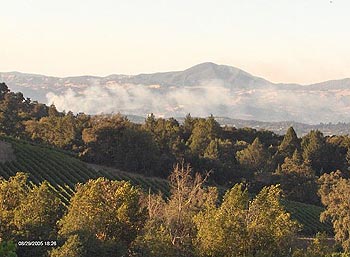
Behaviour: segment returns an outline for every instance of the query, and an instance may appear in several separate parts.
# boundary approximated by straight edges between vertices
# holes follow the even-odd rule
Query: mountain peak
[[[191,67],[188,69],[195,68],[202,68],[215,67],[219,66],[218,64],[211,62],[205,62],[198,64]]]
[[[233,66],[221,65],[211,62],[204,62],[199,64],[198,64],[191,67],[185,70],[184,71],[184,72],[189,71],[193,72],[203,70],[212,70],[217,72],[220,71],[228,70],[232,72],[233,71],[247,73]]]
[[[293,84],[276,84],[255,76],[235,67],[208,62],[204,62],[181,71],[162,72],[150,74],[129,75],[115,75],[104,77],[84,76],[60,78],[22,73],[0,73],[0,81],[6,82],[12,91],[22,91],[27,97],[50,104],[54,102],[59,109],[71,110],[75,112],[97,113],[122,112],[137,115],[144,115],[151,112],[156,112],[164,116],[182,116],[189,113],[199,116],[205,116],[211,113],[215,115],[255,120],[275,121],[287,119],[309,123],[349,121],[349,117],[345,114],[350,113],[350,79],[329,81],[312,85],[304,86]]]

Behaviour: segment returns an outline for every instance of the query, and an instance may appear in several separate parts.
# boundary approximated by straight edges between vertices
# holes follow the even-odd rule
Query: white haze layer
[[[220,81],[210,81],[195,87],[169,87],[157,85],[151,85],[119,84],[114,82],[110,84],[96,84],[80,88],[69,88],[61,94],[51,92],[46,95],[48,104],[54,103],[59,110],[72,111],[76,113],[83,112],[88,114],[115,113],[131,114],[144,116],[150,113],[165,117],[176,117],[183,116],[190,112],[192,116],[207,116],[211,114],[218,116],[224,116],[234,118],[275,121],[288,120],[295,120],[311,124],[322,122],[336,122],[340,121],[349,122],[350,117],[346,114],[350,113],[350,90],[333,90],[323,91],[304,89],[295,90],[272,87],[267,87],[259,89],[241,89],[237,90],[224,87]]]
[[[219,85],[192,87],[170,88],[164,89],[158,85],[147,86],[143,85],[125,84],[123,85],[115,83],[112,85],[96,85],[90,86],[82,90],[72,88],[68,88],[63,94],[56,94],[51,92],[46,95],[48,104],[54,103],[59,110],[70,110],[74,112],[82,112],[90,114],[111,113],[117,112],[138,115],[143,115],[153,113],[159,116],[169,116],[180,115],[188,113],[198,116],[206,116],[211,113],[216,113],[217,109],[231,101],[229,90]]]

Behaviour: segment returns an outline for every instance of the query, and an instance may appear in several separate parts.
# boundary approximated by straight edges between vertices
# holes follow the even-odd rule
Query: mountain
[[[267,85],[271,83],[261,78],[255,77],[244,71],[230,66],[220,65],[208,62],[206,63],[199,64],[183,71],[148,74],[142,74],[130,77],[123,78],[120,82],[137,84],[170,86],[185,87],[191,86],[191,87],[200,85],[204,82],[211,81],[213,82],[218,81],[228,88],[254,88],[260,85]]]
[[[218,116],[244,120],[258,120],[267,122],[294,121],[308,124],[350,122],[350,79],[337,80],[308,85],[273,83],[234,67],[214,64],[209,62],[196,65],[183,71],[166,72],[149,74],[129,75],[110,75],[105,77],[91,76],[82,76],[61,78],[48,76],[11,72],[0,73],[0,81],[4,82],[14,91],[20,91],[32,99],[49,104],[53,103],[61,110],[71,110],[75,112],[83,112],[92,114],[118,112],[141,116],[145,116],[152,112],[159,116],[169,117],[174,116],[178,117],[190,113],[194,116],[207,116],[211,114]]]

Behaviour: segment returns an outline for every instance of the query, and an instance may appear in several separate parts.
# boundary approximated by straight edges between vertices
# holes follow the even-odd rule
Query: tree
[[[83,256],[106,256],[107,253],[113,252],[118,256],[122,256],[135,238],[143,226],[146,216],[145,210],[140,207],[141,193],[139,189],[134,187],[128,182],[111,181],[104,178],[100,178],[95,180],[90,180],[84,184],[78,184],[75,195],[71,198],[67,214],[59,222],[60,226],[59,235],[67,239],[72,235],[78,235],[83,249],[86,254]],[[69,247],[68,242],[62,247]],[[74,239],[75,244],[78,242]]]
[[[153,139],[156,144],[158,149],[162,153],[160,159],[160,170],[169,171],[168,175],[172,168],[175,163],[183,160],[185,156],[187,151],[187,147],[183,138],[182,137],[182,129],[177,121],[173,118],[166,119],[160,118],[156,119],[155,117],[151,115],[146,120],[145,124],[143,125],[143,129],[151,134]]]
[[[1,82],[3,83],[0,83],[0,101],[4,100],[5,95],[10,92],[9,88],[8,87],[5,83]]]
[[[85,256],[86,252],[85,253],[83,245],[78,235],[72,235],[70,236],[69,236],[65,243],[60,247],[55,248],[50,251],[50,257],[81,257]]]
[[[63,214],[63,205],[61,201],[53,191],[46,180],[38,186],[34,185],[26,195],[19,206],[16,208],[14,218],[14,223],[18,229],[22,238],[33,238],[45,240],[55,239],[57,235],[56,224]]]
[[[56,108],[57,107],[53,104],[51,104],[48,109],[48,113],[49,117],[57,117],[61,116],[61,115]]]
[[[296,221],[292,220],[290,214],[286,212],[280,201],[282,191],[278,185],[274,186],[264,187],[251,203],[249,207],[248,221],[249,252],[255,256],[287,256],[294,241],[295,240],[297,233],[300,229],[300,225]]]
[[[291,157],[295,151],[296,150],[300,150],[300,142],[293,127],[290,127],[287,131],[283,139],[283,140],[279,146],[278,149],[279,152],[285,155],[285,157]]]
[[[132,124],[127,118],[120,115],[115,115],[111,116],[95,116],[89,121],[90,127],[85,128],[82,132],[82,138],[85,145],[85,149],[81,154],[83,159],[91,162],[114,166],[114,167],[134,172],[144,173],[148,175],[161,175],[158,166],[159,157],[157,147],[150,133],[146,131],[142,131],[137,125]]]
[[[241,184],[237,184],[225,194],[223,201],[220,207],[216,207],[214,203],[194,217],[198,231],[196,241],[196,245],[200,256],[221,256],[226,257],[249,256],[286,256],[299,228],[296,222],[291,220],[290,216],[284,209],[280,203],[280,197],[281,191],[278,186],[266,187],[250,202],[247,190]]]
[[[320,185],[319,194],[321,198],[322,203],[325,205],[326,209],[321,215],[321,221],[324,221],[328,219],[332,221],[335,234],[335,239],[339,242],[341,242],[344,249],[347,253],[350,253],[350,211],[350,203],[349,199],[350,191],[350,180],[343,178],[341,172],[337,171],[329,174],[325,174],[320,177],[319,181]]]
[[[282,141],[278,147],[277,151],[273,158],[276,166],[277,165],[283,163],[284,159],[287,157],[292,157],[292,156],[295,151],[295,150],[300,151],[301,146],[300,145],[300,140],[299,140],[293,127],[290,127],[287,131]]]
[[[215,201],[208,205],[206,209],[195,216],[194,221],[198,231],[195,242],[199,256],[221,256],[225,257],[232,256],[243,256],[246,252],[245,243],[247,240],[246,214],[249,200],[248,191],[240,184],[236,184],[233,188],[226,192],[221,206],[218,209],[215,204]]]
[[[0,178],[0,241],[7,240],[13,240],[15,237],[18,230],[14,222],[15,218],[15,211],[21,204],[30,190],[27,184],[28,175],[21,173],[17,173],[15,176],[11,177],[7,180]]]
[[[267,150],[263,146],[260,142],[259,138],[256,138],[253,142],[252,144],[248,145],[248,147],[236,153],[237,159],[240,164],[244,169],[253,173],[259,173],[263,172],[268,171],[270,162],[270,156]]]
[[[34,101],[30,103],[31,109],[30,107],[30,112],[29,114],[31,118],[34,118],[34,120],[38,120],[49,115],[48,113],[48,109],[50,109],[44,104],[36,102],[38,101]]]
[[[210,141],[210,142],[204,153],[204,158],[208,160],[205,166],[213,171],[210,177],[210,179],[214,181],[223,185],[226,185],[232,182],[233,179],[238,179],[240,174],[238,171],[238,165],[237,161],[235,157],[235,148],[231,141],[219,139],[215,139]]]
[[[46,143],[65,149],[71,149],[74,144],[76,139],[79,137],[78,133],[80,132],[77,126],[76,120],[72,113],[68,113],[67,115],[63,116],[58,116],[52,115],[48,117],[42,117],[39,121],[31,120],[25,122],[25,130],[32,140]]]
[[[14,221],[17,231],[17,240],[28,240],[32,239],[39,240],[56,240],[57,236],[57,228],[56,224],[63,214],[63,205],[61,201],[49,186],[48,182],[45,181],[39,186],[34,185],[30,190],[19,206],[15,209]],[[17,253],[21,256],[42,256],[48,250],[44,247],[19,247]]]
[[[135,256],[165,256],[169,257],[176,256],[194,256],[194,251],[192,242],[196,235],[196,231],[193,218],[198,212],[204,208],[210,200],[217,197],[217,193],[213,188],[204,189],[202,184],[206,181],[198,173],[192,178],[192,171],[189,166],[177,165],[174,169],[169,178],[170,179],[171,195],[166,203],[160,196],[149,196],[148,204],[149,218],[142,234],[135,242],[134,249],[139,255]]]
[[[207,191],[202,187],[207,178],[203,179],[197,172],[193,179],[191,175],[192,169],[188,166],[184,167],[184,165],[180,166],[178,164],[170,175],[171,197],[165,207],[165,221],[170,233],[173,245],[189,245],[191,242],[195,231],[192,218],[202,207],[207,197]]]
[[[57,233],[56,224],[63,211],[63,207],[61,202],[49,186],[45,181],[39,185],[32,185],[31,187],[27,181],[28,177],[25,173],[18,173],[7,180],[0,179],[0,241],[39,240],[52,240],[57,238]],[[19,256],[41,256],[48,250],[43,247],[20,247],[16,250]]]
[[[201,157],[203,157],[204,153],[210,142],[210,141],[215,139],[216,138],[220,138],[221,134],[221,128],[218,122],[216,121],[215,120],[213,116],[208,117],[210,118],[204,119],[198,119],[194,125],[191,136],[190,137],[187,143],[192,153]]]
[[[316,171],[316,175],[320,175],[327,171],[328,170],[325,170],[327,164],[327,160],[328,158],[326,149],[327,149],[326,143],[325,139],[320,131],[316,130],[316,131],[312,130],[307,135],[303,137],[301,144],[303,151],[302,155],[303,155],[304,160],[309,160],[312,168]]]
[[[190,137],[192,133],[196,119],[192,118],[192,117],[189,112],[185,117],[182,128],[183,126],[184,138],[186,142]]]
[[[292,157],[286,157],[284,162],[277,171],[277,175],[279,175],[280,179],[281,187],[287,199],[303,202],[310,203],[318,203],[319,201],[317,195],[317,186],[315,172],[311,168],[308,160],[303,161],[301,156],[296,149]]]
[[[6,90],[2,92],[4,93],[2,101],[0,101],[0,132],[6,135],[11,135],[18,136],[22,134],[24,130],[24,127],[22,123],[24,117],[23,103],[25,99],[21,93],[6,92]]]
[[[0,242],[0,256],[5,257],[17,257],[16,250],[16,244],[11,241],[4,241]]]

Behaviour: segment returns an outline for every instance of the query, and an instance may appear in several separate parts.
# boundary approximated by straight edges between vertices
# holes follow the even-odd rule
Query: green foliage
[[[238,165],[237,161],[235,157],[235,151],[234,146],[229,140],[215,139],[211,140],[208,146],[205,151],[204,156],[210,163],[211,168],[213,172],[210,177],[211,181],[214,181],[219,184],[224,185],[228,184],[234,179],[238,180],[241,174],[238,170]]]
[[[71,235],[61,247],[55,248],[51,250],[49,256],[52,257],[81,257],[85,256],[86,253],[85,253],[83,245],[78,235]]]
[[[308,161],[303,161],[299,153],[296,150],[291,158],[287,157],[285,158],[284,162],[281,166],[280,170],[277,171],[280,178],[280,182],[284,193],[288,199],[301,202],[313,203],[317,203],[319,202],[316,194],[317,190],[316,177],[313,170],[312,170]]]
[[[195,237],[196,233],[193,217],[209,203],[217,194],[215,190],[209,188],[204,190],[203,185],[205,181],[198,173],[193,178],[191,175],[191,170],[189,166],[177,165],[174,169],[170,177],[171,195],[167,202],[163,201],[161,197],[155,196],[153,197],[149,196],[148,204],[149,218],[143,232],[136,241],[134,247],[135,256],[152,256],[156,257],[165,256],[194,256],[194,251],[192,242]]]
[[[120,115],[104,115],[90,116],[83,114],[74,115],[70,112],[59,112],[54,105],[48,106],[24,98],[22,93],[12,93],[3,82],[0,86],[0,133],[28,139],[34,141],[48,144],[78,153],[81,158],[89,162],[107,165],[128,171],[157,176],[164,178],[168,176],[174,164],[183,160],[191,164],[197,170],[213,170],[212,182],[227,186],[237,182],[250,180],[253,174],[265,171],[272,171],[296,150],[300,150],[300,144],[293,128],[289,128],[284,138],[270,131],[247,128],[221,127],[212,115],[208,118],[193,118],[188,114],[181,125],[174,119],[156,118],[153,114],[148,117],[143,125],[135,124]],[[302,150],[303,158],[310,161],[311,167],[317,176],[325,172],[330,172],[337,169],[345,171],[347,167],[346,160],[346,153],[350,145],[350,140],[348,136],[339,136],[325,137],[318,131],[312,131],[302,139]],[[259,188],[262,176],[257,176],[251,180],[253,186]],[[259,138],[261,147],[257,144],[256,150],[253,146],[255,138]],[[233,155],[235,153],[241,164],[239,168]],[[274,183],[265,179],[264,185]],[[251,145],[245,150],[245,144]]]
[[[247,190],[243,190],[242,185],[236,185],[225,194],[223,202],[219,208],[213,205],[201,212],[194,218],[198,231],[196,242],[200,256],[230,256],[234,257],[245,256],[286,256],[299,228],[298,224],[291,220],[290,216],[284,209],[280,203],[279,197],[281,190],[276,186],[265,188],[250,202]]]
[[[341,173],[338,171],[329,174],[325,174],[319,179],[320,185],[319,194],[320,194],[322,203],[326,206],[326,210],[321,214],[321,220],[325,220],[329,218],[333,224],[335,235],[335,239],[341,243],[346,253],[350,253],[350,211],[349,213],[350,205],[349,197],[350,193],[350,180],[343,178]]]
[[[120,115],[115,115],[111,116],[96,116],[91,119],[91,127],[83,129],[82,139],[86,145],[86,150],[81,154],[84,159],[91,162],[107,164],[120,168],[135,172],[141,172],[150,175],[150,171],[156,172],[157,160],[157,148],[150,134],[135,127],[124,117]]]
[[[146,217],[143,208],[139,208],[141,194],[140,190],[134,187],[128,182],[111,181],[104,178],[100,178],[96,180],[90,180],[84,184],[79,184],[74,195],[71,199],[67,214],[59,221],[60,227],[59,234],[63,237],[69,238],[70,235],[79,235],[87,256],[105,256],[104,253],[96,253],[97,249],[104,249],[103,252],[110,251],[120,251],[120,256],[136,237],[138,232],[143,226]]]
[[[314,169],[317,175],[323,174],[326,170],[324,169],[327,169],[326,165],[327,155],[326,142],[324,138],[322,133],[319,131],[314,131],[312,130],[311,132],[304,137],[303,138],[301,144],[303,151],[303,156],[304,160],[309,160],[312,168]]]
[[[299,152],[301,148],[300,142],[293,127],[290,127],[287,131],[274,156],[273,157],[274,164],[277,165],[282,164],[285,158],[288,157],[290,158],[296,150]]]
[[[101,176],[111,179],[130,181],[134,186],[139,186],[146,192],[156,193],[161,192],[165,198],[170,196],[170,192],[169,185],[167,180],[151,177],[146,177],[136,174],[128,173],[116,170],[109,171],[109,169],[97,168],[93,170],[87,167],[87,165],[76,159],[62,152],[52,149],[37,145],[31,145],[25,142],[10,140],[14,148],[16,156],[16,161],[0,164],[0,175],[8,179],[11,175],[15,175],[19,169],[29,174],[29,179],[34,183],[39,184],[46,179],[50,183],[50,187],[67,206],[69,202],[69,199],[74,192],[74,187],[77,182],[84,183],[90,179],[94,179]],[[332,232],[332,225],[328,222],[323,224],[319,222],[319,215],[323,210],[321,207],[289,201],[285,201],[284,204],[293,217],[303,224],[303,234],[308,236],[313,235],[318,231],[327,231],[330,235]],[[219,192],[225,191],[225,188],[220,188]],[[209,178],[216,175],[214,172]]]
[[[174,118],[166,119],[160,118],[156,119],[152,113],[146,120],[144,125],[142,126],[144,130],[152,135],[152,138],[157,146],[157,148],[162,154],[159,160],[160,170],[163,173],[157,174],[163,177],[167,177],[172,169],[175,162],[180,161],[184,158],[187,152],[188,148],[185,143],[185,141],[182,137],[182,129],[179,124]]]
[[[29,193],[30,189],[27,184],[27,175],[23,173],[17,173],[16,176],[12,177],[8,180],[0,178],[0,241],[5,240],[10,240],[14,239],[19,230],[15,223],[16,210],[20,207],[26,196]]]
[[[0,242],[0,256],[5,257],[17,257],[16,250],[16,244],[11,241],[4,241]]]
[[[295,150],[300,150],[300,142],[293,127],[290,127],[287,131],[281,143],[278,148],[278,151],[284,155],[286,157],[291,157]]]
[[[23,142],[10,140],[14,148],[17,160],[13,162],[9,162],[4,164],[0,164],[0,176],[8,178],[19,170],[21,170],[29,174],[30,180],[38,184],[45,180],[49,181],[51,189],[56,193],[63,202],[67,205],[74,191],[74,185],[79,182],[83,183],[90,179],[94,179],[98,177],[103,176],[112,179],[130,181],[133,185],[141,186],[147,193],[150,189],[152,193],[156,193],[161,192],[166,197],[170,195],[169,185],[167,180],[150,177],[146,177],[139,175],[115,170],[112,172],[107,169],[97,168],[100,170],[91,170],[82,162],[68,155],[53,149],[49,149],[41,146],[34,146]],[[331,234],[332,232],[331,224],[327,223],[323,224],[319,222],[319,216],[323,209],[316,206],[287,201],[284,203],[289,212],[291,212],[294,218],[304,225],[302,233],[309,236],[314,234],[318,231],[326,231]],[[209,177],[216,175],[214,174]]]
[[[31,139],[35,141],[43,142],[62,148],[72,148],[74,141],[78,137],[79,129],[76,118],[71,114],[62,117],[58,116],[51,116],[42,118],[38,121],[32,120],[25,122],[25,128],[26,132],[30,135]]]
[[[14,222],[22,238],[33,238],[45,240],[55,239],[57,235],[55,230],[52,229],[56,227],[56,222],[59,220],[63,213],[63,207],[61,201],[50,187],[48,182],[46,180],[38,186],[34,185],[26,195],[22,202],[15,211]]]
[[[236,153],[237,159],[241,166],[246,170],[255,173],[260,173],[268,171],[270,166],[270,157],[269,153],[266,148],[262,145],[259,139],[260,138],[256,138],[251,145],[250,144],[247,148],[240,151]]]
[[[11,240],[16,241],[22,240],[27,241],[56,239],[57,235],[56,224],[62,212],[62,207],[61,202],[48,186],[49,185],[45,182],[39,186],[30,186],[27,182],[27,176],[23,173],[19,173],[7,180],[1,179],[0,184],[0,233],[0,241],[7,241]],[[47,250],[43,247],[19,247],[17,253],[21,256],[42,256]]]
[[[23,126],[21,122],[24,118],[24,109],[25,107],[24,102],[24,98],[22,93],[16,93],[10,92],[5,84],[1,82],[2,91],[1,89],[0,114],[0,133],[8,135],[14,135],[19,136],[23,131]]]
[[[209,206],[203,211],[194,217],[194,221],[197,227],[198,231],[195,241],[199,255],[202,256],[242,256],[246,252],[245,247],[245,241],[247,238],[247,232],[245,226],[245,211],[247,208],[249,199],[247,190],[242,191],[242,185],[237,184],[225,194],[222,206],[216,209],[215,202]]]
[[[160,118],[156,119],[153,114],[146,119],[146,120],[143,126],[145,130],[151,133],[159,149],[163,152],[167,153],[171,153],[171,149],[175,146],[172,146],[177,143],[178,139],[181,138],[181,129],[179,124],[174,118],[166,119]]]
[[[253,238],[251,249],[259,256],[280,256],[287,255],[295,237],[300,228],[299,224],[295,221],[291,220],[290,214],[286,212],[280,201],[281,189],[277,186],[270,186],[262,189],[249,206],[250,220],[250,224],[247,225],[250,233],[250,237]],[[256,246],[260,246],[262,249],[256,249]]]
[[[216,138],[219,138],[221,133],[221,128],[218,122],[216,122],[214,118],[212,116],[207,119],[198,119],[194,124],[193,128],[192,133],[187,143],[192,153],[198,155],[203,158],[204,154],[204,153],[210,142],[212,140]]]
[[[190,114],[187,114],[184,120],[183,125],[184,140],[187,141],[191,135],[194,127],[194,125],[196,121],[194,118],[192,118]]]
[[[56,224],[63,214],[63,207],[61,202],[57,195],[52,191],[47,182],[44,182],[39,186],[34,185],[23,200],[21,204],[15,209],[14,223],[17,229],[17,240],[56,240],[57,236],[57,229]],[[42,255],[48,250],[44,247],[19,247],[18,252],[19,256],[33,257]]]

